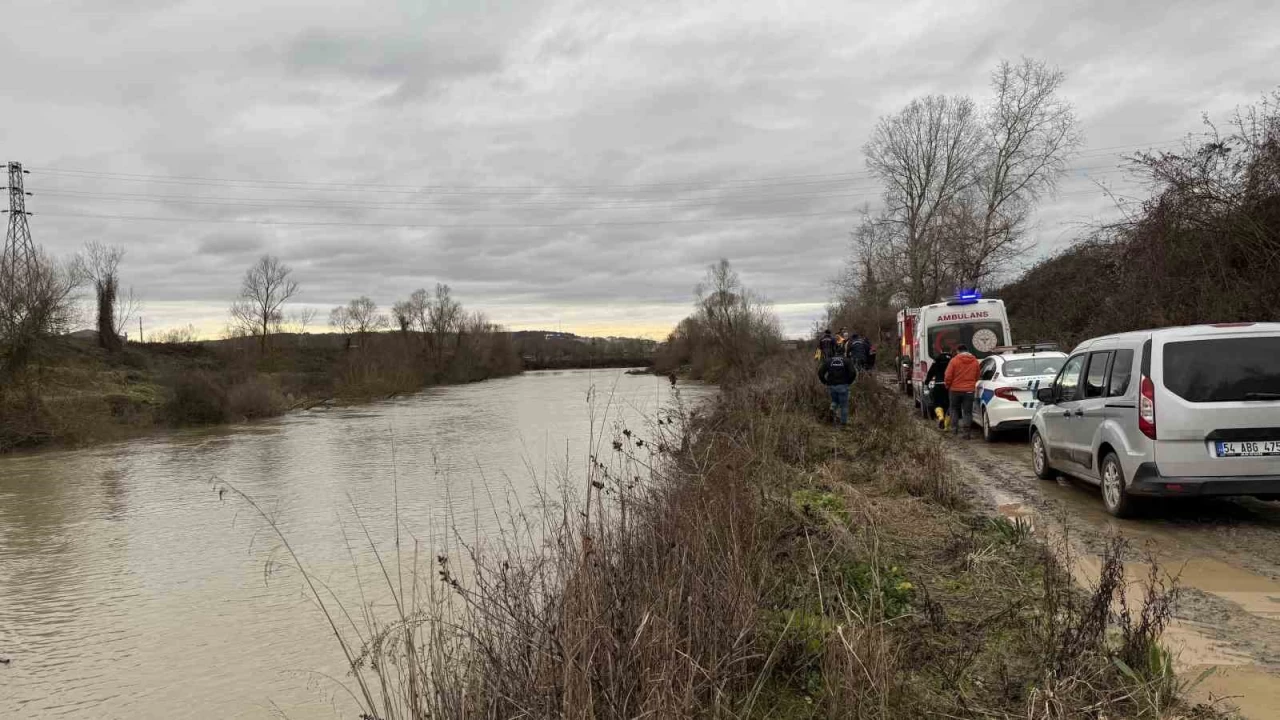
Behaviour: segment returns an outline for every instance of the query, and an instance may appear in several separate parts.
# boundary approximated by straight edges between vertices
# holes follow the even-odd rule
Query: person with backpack
[[[966,345],[961,344],[957,346],[957,353],[948,365],[944,377],[944,381],[950,396],[951,426],[952,434],[958,436],[961,423],[964,428],[964,436],[966,440],[970,438],[972,430],[972,408],[975,390],[980,374],[980,364],[976,357],[968,352]]]
[[[854,332],[845,346],[845,355],[853,361],[857,370],[862,371],[870,368],[870,345],[867,339]]]
[[[824,359],[818,371],[819,380],[827,387],[835,420],[841,425],[847,425],[849,412],[850,387],[857,379],[857,370],[853,361],[849,358],[841,354],[834,354]]]
[[[825,329],[818,342],[818,346],[820,357],[824,360],[836,354],[837,343],[835,338],[829,329]]]

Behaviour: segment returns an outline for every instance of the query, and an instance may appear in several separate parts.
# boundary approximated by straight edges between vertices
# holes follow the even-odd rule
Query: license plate
[[[1239,457],[1280,455],[1280,440],[1263,441],[1216,442],[1216,457]]]

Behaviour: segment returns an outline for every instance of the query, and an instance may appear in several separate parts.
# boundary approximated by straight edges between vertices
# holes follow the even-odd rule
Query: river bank
[[[354,340],[335,334],[274,336],[264,350],[255,338],[181,343],[132,343],[117,353],[107,353],[90,340],[67,337],[52,339],[21,376],[0,387],[0,454],[14,450],[80,446],[122,440],[162,429],[225,424],[278,416],[291,411],[321,405],[355,404],[415,392],[427,387],[473,382],[517,374],[524,369],[508,335],[499,332],[447,338],[449,342],[431,345],[420,334],[373,334]]]
[[[471,572],[455,573],[454,556],[441,553],[422,608],[403,593],[402,614],[415,620],[366,628],[375,644],[348,643],[356,693],[375,717],[755,717],[820,718],[1015,717],[1022,718],[1217,717],[1215,709],[1188,706],[1161,640],[1173,593],[1159,583],[1137,603],[1124,591],[1122,559],[1128,550],[1118,539],[1104,551],[1098,585],[1083,593],[1059,558],[1020,524],[978,511],[936,437],[869,377],[855,388],[852,426],[836,429],[820,421],[827,404],[806,357],[770,359],[752,375],[724,382],[718,400],[680,439],[623,428],[592,459],[582,499],[542,520],[547,540],[535,548],[473,551]]]

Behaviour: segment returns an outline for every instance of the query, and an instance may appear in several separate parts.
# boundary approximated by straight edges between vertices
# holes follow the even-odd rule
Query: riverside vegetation
[[[518,373],[522,367],[509,335],[487,327],[460,327],[438,338],[422,333],[370,333],[353,339],[339,334],[275,334],[265,352],[256,337],[199,342],[179,337],[177,342],[128,344],[111,353],[90,340],[62,337],[45,341],[13,382],[0,387],[0,451],[51,444],[77,444],[117,439],[155,428],[221,423],[268,417],[330,400],[342,402],[383,398],[437,384],[468,382]]]
[[[378,552],[385,603],[347,607],[302,573],[351,670],[346,682],[364,720],[418,720],[422,718],[921,718],[1217,718],[1212,707],[1189,707],[1160,638],[1177,594],[1174,584],[1154,569],[1141,602],[1126,592],[1120,539],[1107,548],[1097,585],[1085,590],[1074,584],[1067,561],[1021,526],[977,512],[943,451],[942,440],[868,374],[854,386],[851,428],[837,429],[826,421],[828,406],[807,353],[765,350],[720,356],[714,346],[691,348],[719,370],[719,397],[696,412],[659,415],[648,428],[594,428],[586,476],[562,479],[563,494],[530,514],[512,511],[498,537],[467,542],[457,535],[429,554],[420,544]],[[720,316],[728,297],[700,294],[693,326]],[[761,305],[753,323],[737,326],[750,337],[776,324]],[[724,263],[711,269],[743,296],[736,274]],[[291,555],[287,537],[261,509],[259,515]]]

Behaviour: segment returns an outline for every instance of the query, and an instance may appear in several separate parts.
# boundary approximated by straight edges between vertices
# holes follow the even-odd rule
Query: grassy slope
[[[809,361],[799,356],[773,360],[745,381],[724,380],[719,403],[684,436],[672,437],[662,425],[645,432],[617,431],[612,448],[593,457],[587,501],[578,512],[549,513],[531,523],[545,540],[532,554],[517,540],[497,549],[459,548],[476,568],[458,576],[447,551],[404,602],[398,619],[374,626],[348,644],[369,718],[551,717],[920,718],[1210,717],[1210,710],[1183,707],[1166,655],[1155,641],[1168,614],[1160,602],[1117,615],[1120,547],[1114,548],[1096,593],[1077,590],[1052,555],[1020,527],[986,518],[968,508],[935,436],[869,378],[855,389],[852,427],[836,429],[820,421],[826,403]]]

